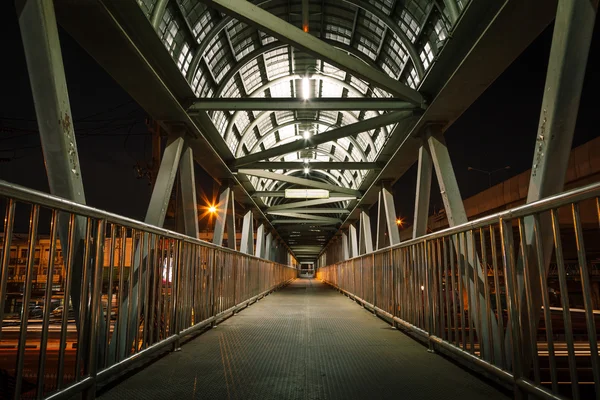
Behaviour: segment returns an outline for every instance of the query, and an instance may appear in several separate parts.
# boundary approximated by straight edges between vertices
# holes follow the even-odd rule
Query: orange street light
[[[216,206],[212,205],[208,208],[208,211],[213,214],[216,213],[217,209]]]

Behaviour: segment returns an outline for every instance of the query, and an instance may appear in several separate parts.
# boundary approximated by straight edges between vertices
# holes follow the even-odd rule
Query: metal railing
[[[597,333],[600,326],[600,283],[593,272],[595,264],[590,258],[599,256],[600,183],[588,186],[506,211],[361,256],[317,269],[317,277],[427,343],[432,351],[442,352],[510,387],[517,393],[527,393],[544,398],[600,398],[600,376]],[[575,260],[577,268],[565,268],[567,260]]]
[[[0,278],[0,376],[0,398],[68,398],[82,391],[87,398],[94,398],[97,386],[117,376],[135,363],[157,356],[162,351],[176,350],[183,338],[228,316],[295,278],[297,269],[237,252],[180,234],[9,183],[0,180],[0,210],[4,211],[0,250],[1,273]],[[10,250],[19,228],[28,233],[26,275],[22,283],[9,282]],[[40,235],[48,233],[50,246],[45,285],[33,285],[35,247]],[[65,257],[64,265],[54,265],[54,256],[60,247]]]

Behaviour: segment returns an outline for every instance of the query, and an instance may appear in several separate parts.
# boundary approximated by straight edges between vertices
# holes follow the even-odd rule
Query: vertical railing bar
[[[566,280],[566,275],[562,247],[562,242],[560,236],[560,230],[557,209],[552,209],[551,212],[554,240],[556,260],[559,274],[559,283],[561,298],[561,303],[563,310],[563,315],[566,341],[568,353],[569,370],[571,377],[571,384],[573,399],[579,399],[579,389],[575,353],[569,302],[568,295],[568,288]]]
[[[77,344],[76,361],[76,368],[75,381],[78,382],[81,376],[82,363],[85,367],[85,355],[83,354],[88,344],[86,342],[86,331],[88,319],[89,287],[89,280],[90,244],[92,241],[92,235],[93,223],[92,219],[88,217],[86,222],[86,236],[84,248],[84,252],[82,266],[83,271],[81,283],[80,312],[79,318],[80,324]]]
[[[125,266],[126,252],[126,234],[127,230],[124,226],[120,226],[120,243],[119,266],[119,280],[118,305],[118,309],[116,319],[116,328],[112,331],[117,333],[114,337],[116,341],[115,349],[120,349],[120,340],[121,335],[117,332],[122,332],[123,327],[122,324],[122,320],[121,316],[123,312],[123,305],[124,287],[123,289],[124,281]],[[115,363],[120,361],[120,355],[118,350],[115,355],[115,360],[110,360]]]
[[[492,317],[490,297],[490,292],[488,274],[487,252],[485,228],[481,227],[479,231],[480,235],[480,245],[482,260],[481,264],[483,269],[483,277],[485,309],[487,327],[488,333],[487,337],[488,347],[490,350],[490,354],[487,354],[486,357],[490,363],[494,364],[495,358],[493,343],[493,336]]]
[[[146,242],[146,233],[140,230],[139,235],[139,242],[138,246],[140,257],[139,255],[138,279],[138,285],[139,289],[137,292],[137,298],[133,301],[137,301],[137,305],[135,319],[136,322],[134,326],[135,331],[134,334],[135,342],[134,353],[138,353],[140,350],[140,323],[142,308],[142,294],[141,292],[143,288],[143,268],[145,252],[144,253]]]
[[[450,300],[450,294],[453,294],[453,287],[449,283],[450,272],[448,266],[448,248],[446,244],[446,238],[444,237],[440,240],[442,240],[442,245],[443,261],[445,281],[445,297],[446,323],[447,329],[446,340],[451,343],[453,340],[453,333],[451,325]]]
[[[101,325],[100,321],[102,318],[102,306],[101,302],[102,286],[103,281],[102,277],[104,256],[103,252],[106,222],[103,218],[97,221],[95,244],[95,255],[92,285],[91,302],[90,329],[87,366],[91,378],[95,380],[97,373],[98,366],[97,357],[99,353],[97,346],[97,339]],[[96,384],[94,382],[91,387],[86,390],[88,396],[84,395],[85,398],[91,398],[95,397]]]
[[[74,263],[75,235],[75,230],[76,218],[75,214],[69,214],[69,223],[68,240],[67,244],[61,243],[61,248],[63,252],[67,249],[67,253],[64,265],[65,271],[64,291],[63,300],[63,314],[61,320],[61,331],[58,358],[57,389],[59,390],[63,388],[64,370],[64,359],[66,348],[66,343],[68,327],[68,318],[70,307],[70,294],[72,282],[72,268]]]
[[[149,314],[150,290],[151,275],[153,274],[153,269],[151,263],[153,256],[153,250],[151,244],[155,235],[150,233],[145,233],[145,239],[147,250],[142,252],[142,254],[146,254],[145,261],[143,258],[141,263],[145,265],[143,277],[145,274],[145,282],[140,282],[140,289],[144,284],[144,302],[143,307],[144,319],[142,339],[142,348],[146,349],[149,345],[149,331],[153,321],[151,321],[152,316]]]
[[[155,337],[155,324],[157,323],[156,316],[157,288],[158,282],[162,277],[162,269],[161,258],[162,244],[163,240],[157,235],[154,235],[153,245],[154,251],[152,258],[154,262],[154,266],[153,270],[155,271],[151,280],[151,289],[149,294],[150,298],[146,307],[149,307],[149,314],[151,321],[149,328],[149,337],[148,341],[150,345],[159,341]]]
[[[439,315],[438,334],[442,339],[446,340],[447,338],[445,330],[444,302],[443,287],[443,273],[444,267],[442,263],[441,252],[441,240],[439,237],[435,242],[436,253],[435,253],[437,269],[438,289],[438,295],[437,310]]]
[[[104,366],[107,367],[110,365],[109,359],[109,351],[110,335],[112,307],[112,295],[113,275],[115,267],[114,262],[116,239],[116,227],[114,223],[110,225],[111,230],[110,245],[109,255],[110,259],[108,265],[109,270],[108,277],[107,302],[106,321],[105,340],[104,347],[105,345],[104,358]]]
[[[163,278],[162,280],[163,273],[167,280],[169,279],[169,267],[171,263],[170,249],[171,245],[171,239],[163,238],[160,246],[159,267],[160,272],[157,276],[156,291],[156,297],[154,301],[156,305],[156,334],[157,342],[161,340],[163,324],[162,322],[164,318],[163,315],[164,311],[163,304]]]
[[[552,390],[554,393],[558,393],[558,382],[553,335],[553,331],[547,280],[545,268],[543,244],[540,228],[540,219],[539,214],[533,215],[534,225],[534,230],[536,253],[536,258],[540,280],[542,301],[544,310],[544,319],[547,341],[547,346],[551,378]]]
[[[462,235],[463,246],[464,251],[462,257],[464,269],[465,284],[467,296],[467,304],[468,310],[465,314],[465,317],[468,324],[468,331],[470,352],[475,355],[474,342],[474,322],[472,317],[476,311],[473,306],[473,297],[471,294],[471,272],[475,273],[473,265],[473,260],[470,259],[469,242],[467,239],[467,232],[463,232]],[[473,286],[475,283],[475,279],[473,279]],[[471,240],[471,248],[473,244]]]
[[[131,354],[133,342],[135,338],[131,322],[134,321],[133,310],[133,302],[137,300],[132,298],[135,263],[135,259],[136,239],[137,234],[136,230],[132,228],[131,231],[131,244],[130,259],[128,295],[128,309],[127,314],[126,337],[127,342],[126,343],[127,348],[126,351],[125,358]]]
[[[469,270],[473,272],[474,291],[474,295],[471,296],[472,307],[474,302],[475,313],[470,313],[470,315],[475,315],[479,316],[471,324],[472,327],[476,325],[474,334],[471,336],[476,336],[477,342],[479,349],[481,359],[484,357],[483,345],[481,340],[482,324],[481,318],[479,297],[480,297],[479,284],[479,270],[478,270],[480,263],[477,261],[478,259],[476,251],[476,238],[473,230],[469,230],[468,234],[471,241],[471,248],[469,254],[470,255]]]
[[[450,262],[451,270],[451,275],[452,291],[451,295],[452,301],[452,310],[454,326],[454,335],[455,345],[459,348],[459,326],[458,315],[459,309],[457,309],[457,302],[460,295],[460,274],[456,271],[455,266],[455,260],[453,252],[456,247],[452,245],[452,242],[457,243],[456,239],[456,235],[452,235],[449,241],[449,246],[448,246]],[[454,296],[456,290],[457,296]],[[460,307],[460,303],[458,306]]]
[[[16,202],[12,199],[8,199],[8,202],[6,206],[6,211],[4,225],[4,239],[1,264],[0,291],[0,340],[2,336],[2,327],[4,319],[5,296],[7,284],[10,259],[10,251],[12,240],[13,230]]]
[[[500,232],[502,240],[502,247],[507,304],[509,317],[508,322],[509,335],[512,353],[512,363],[513,375],[516,381],[522,378],[522,365],[520,335],[520,327],[519,312],[517,298],[517,293],[518,289],[517,284],[512,222],[501,218],[500,221]],[[522,393],[521,389],[515,384],[514,388],[516,393]]]
[[[460,315],[461,337],[462,349],[466,351],[467,349],[467,339],[465,319],[465,315],[463,295],[463,276],[464,266],[463,247],[462,234],[459,233],[455,235],[458,244],[457,253],[457,270],[458,276],[457,278],[459,291],[459,295],[457,300],[459,304]]]
[[[50,241],[50,247],[48,261],[47,275],[44,302],[44,309],[42,327],[42,336],[41,336],[38,367],[37,386],[37,398],[39,399],[43,398],[45,377],[45,368],[47,348],[49,324],[51,304],[54,264],[55,264],[54,260],[56,251],[56,246],[58,211],[52,209]]]
[[[582,287],[588,337],[590,344],[591,361],[596,395],[600,397],[600,370],[598,356],[598,351],[597,334],[595,324],[595,320],[593,312],[593,304],[591,296],[590,277],[588,268],[583,233],[580,214],[580,208],[577,202],[572,205],[572,210],[575,228],[575,235],[577,247],[580,273]]]
[[[523,261],[523,276],[525,288],[526,299],[526,303],[529,319],[528,317],[529,331],[529,339],[534,372],[534,377],[535,383],[539,385],[541,382],[541,376],[538,353],[537,340],[537,327],[533,305],[532,292],[532,284],[529,269],[529,261],[526,248],[525,229],[523,218],[518,218],[518,222],[520,241],[520,256]],[[521,339],[521,343],[525,342],[526,338],[522,336]],[[523,328],[520,331],[523,336]]]
[[[496,304],[498,327],[498,338],[500,338],[499,343],[501,350],[501,360],[497,360],[500,364],[500,368],[506,368],[507,366],[505,345],[505,341],[502,339],[505,335],[504,330],[504,318],[501,297],[501,288],[499,279],[499,275],[497,259],[497,248],[494,225],[490,225],[491,252],[494,280]],[[506,288],[506,277],[504,277],[505,285]]]

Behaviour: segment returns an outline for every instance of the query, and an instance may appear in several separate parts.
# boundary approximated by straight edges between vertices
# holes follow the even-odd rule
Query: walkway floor
[[[316,280],[299,279],[284,289],[267,297],[183,346],[181,352],[169,354],[104,394],[100,399],[107,400],[170,398],[185,399],[459,399],[503,399],[507,397],[476,377],[438,355],[428,353],[423,346],[362,309],[349,299]]]

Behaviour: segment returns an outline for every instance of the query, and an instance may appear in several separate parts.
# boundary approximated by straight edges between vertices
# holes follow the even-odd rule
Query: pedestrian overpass
[[[0,181],[0,199],[3,209],[1,296],[2,398],[63,398],[81,395],[87,398],[424,398],[600,398],[600,368],[597,339],[600,310],[600,257],[593,251],[600,218],[600,183],[562,192],[598,1],[438,0],[270,0],[250,2],[242,0],[18,0],[16,4],[51,194]],[[450,160],[443,133],[553,20],[555,25],[538,130],[526,205],[469,222]],[[87,206],[79,160],[57,29],[57,22],[149,113],[167,136],[144,223]],[[212,244],[198,239],[198,208],[194,170],[196,162],[221,185]],[[418,167],[412,240],[400,241],[391,187],[415,162]],[[430,190],[434,173],[441,191],[450,229],[427,234]],[[163,227],[174,186],[178,187],[177,230]],[[299,278],[301,263],[314,263],[317,279]],[[22,274],[21,291],[13,301],[6,289]],[[48,235],[47,254],[37,250],[41,234]],[[369,210],[376,208],[376,221],[371,222]],[[25,252],[14,246],[23,237]],[[49,307],[55,297],[62,309]]]

